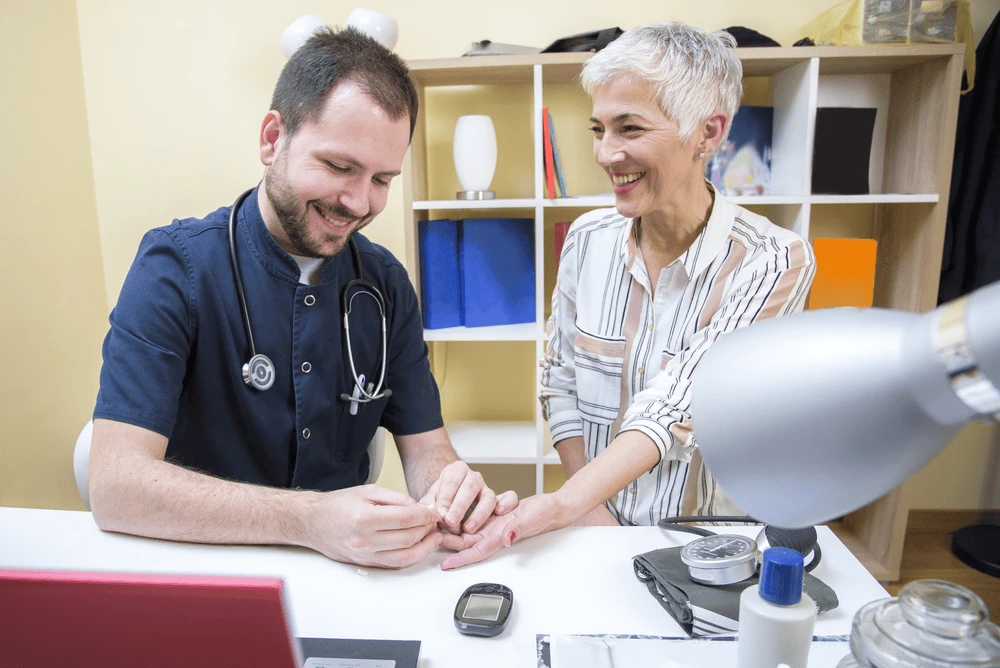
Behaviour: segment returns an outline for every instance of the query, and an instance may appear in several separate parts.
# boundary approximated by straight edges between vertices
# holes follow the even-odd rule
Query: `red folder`
[[[552,143],[551,139],[549,115],[548,108],[542,108],[542,115],[543,136],[544,156],[544,163],[546,180],[547,196],[550,199],[555,199],[556,195],[554,164]]]
[[[299,668],[302,664],[298,644],[286,620],[281,579],[168,575],[0,570],[0,663],[5,666],[141,666],[145,668],[217,668],[224,665],[245,668]]]

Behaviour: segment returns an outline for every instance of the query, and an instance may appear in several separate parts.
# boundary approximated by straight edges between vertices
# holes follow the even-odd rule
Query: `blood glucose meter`
[[[492,583],[480,583],[468,587],[459,599],[454,612],[454,623],[459,632],[464,634],[488,637],[495,636],[501,633],[508,622],[513,603],[513,595],[511,589],[503,585]]]

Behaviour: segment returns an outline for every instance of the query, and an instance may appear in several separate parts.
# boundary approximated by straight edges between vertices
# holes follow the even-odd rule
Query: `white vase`
[[[398,39],[398,26],[396,21],[392,18],[371,10],[360,8],[356,8],[348,15],[345,26],[354,28],[368,35],[390,50],[394,48]]]
[[[287,58],[289,58],[317,31],[326,26],[326,22],[316,15],[308,14],[300,17],[291,23],[282,33],[280,39],[280,45]]]
[[[469,193],[484,193],[480,198],[490,198],[492,194],[489,190],[495,171],[497,159],[497,144],[495,131],[491,117],[484,115],[467,115],[459,118],[456,125],[453,142],[453,154],[456,171],[463,190]]]

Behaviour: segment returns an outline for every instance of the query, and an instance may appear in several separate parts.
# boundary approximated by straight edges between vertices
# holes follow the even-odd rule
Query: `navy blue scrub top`
[[[375,285],[385,298],[388,339],[386,381],[391,397],[360,405],[356,415],[349,415],[349,403],[339,399],[341,393],[351,394],[354,387],[343,337],[341,295],[343,285],[357,277],[349,246],[323,266],[319,286],[299,285],[299,268],[268,231],[260,214],[256,189],[244,202],[237,216],[237,251],[256,350],[271,357],[277,371],[273,387],[263,392],[248,387],[242,379],[242,367],[251,355],[238,302],[228,244],[229,206],[200,219],[175,220],[170,226],[150,230],[143,239],[110,318],[110,330],[104,342],[100,387],[94,417],[131,423],[168,437],[167,460],[220,477],[262,485],[320,490],[342,489],[365,482],[370,462],[366,449],[379,424],[395,434],[417,434],[442,427],[439,392],[430,372],[415,292],[402,265],[385,249],[356,234],[365,279]],[[357,372],[375,381],[381,352],[381,324],[376,301],[361,295],[353,301],[350,318],[351,343]]]

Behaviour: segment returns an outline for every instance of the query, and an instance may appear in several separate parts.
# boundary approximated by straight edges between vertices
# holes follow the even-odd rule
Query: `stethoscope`
[[[358,278],[350,281],[344,286],[341,295],[344,334],[351,374],[355,382],[353,394],[340,393],[339,400],[351,403],[350,413],[357,414],[358,405],[390,397],[392,393],[388,388],[383,389],[387,356],[387,331],[384,299],[375,286],[364,280],[359,250],[355,241],[350,239],[349,244]],[[351,344],[349,316],[354,299],[360,295],[366,295],[375,301],[379,309],[381,321],[381,358],[377,384],[372,382],[365,383],[366,377],[356,371]],[[255,189],[250,189],[239,196],[230,211],[228,227],[230,257],[244,325],[252,357],[242,368],[242,378],[247,385],[259,391],[267,390],[274,384],[275,368],[269,357],[256,351],[236,250],[235,234],[237,213],[244,201]]]

